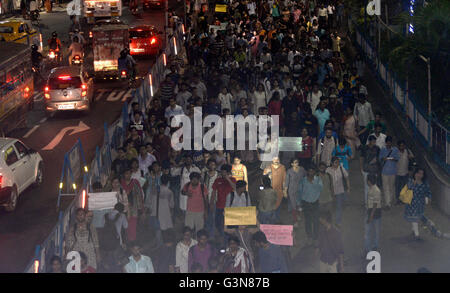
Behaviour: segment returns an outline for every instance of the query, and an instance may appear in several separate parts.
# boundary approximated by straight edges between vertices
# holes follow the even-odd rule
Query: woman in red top
[[[300,165],[304,167],[309,165],[311,162],[311,160],[314,155],[316,147],[315,146],[315,140],[311,137],[310,137],[308,133],[308,129],[305,127],[301,129],[302,143],[302,151],[297,153],[297,157],[299,158]]]
[[[271,115],[278,115],[279,117],[279,123],[281,127],[283,124],[281,113],[282,103],[280,99],[280,93],[277,91],[275,91],[272,96],[268,104],[268,114]]]

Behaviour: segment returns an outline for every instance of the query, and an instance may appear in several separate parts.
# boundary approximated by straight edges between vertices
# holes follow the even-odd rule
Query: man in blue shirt
[[[335,132],[334,122],[331,120],[327,120],[325,123],[324,129],[319,135],[318,140],[320,140],[325,137],[325,129],[329,128],[333,129],[332,136],[337,140],[338,140],[338,136],[336,130]]]
[[[266,236],[263,232],[259,231],[254,234],[252,238],[258,248],[259,262],[260,273],[288,273],[286,261],[280,246],[271,244],[267,240]]]
[[[330,115],[329,111],[325,108],[326,105],[324,100],[323,100],[321,101],[320,101],[318,109],[314,112],[314,116],[317,118],[320,130],[321,133],[324,129],[326,121],[330,119]]]
[[[391,206],[392,201],[395,197],[395,180],[397,172],[397,163],[400,157],[399,155],[399,151],[396,146],[392,146],[393,140],[391,136],[387,136],[385,140],[385,147],[382,148],[380,152],[379,157],[382,166],[382,170],[381,172],[382,176],[382,180],[383,192],[385,199],[385,206],[388,211]]]
[[[300,182],[299,187],[299,195],[297,200],[300,204],[304,212],[305,218],[305,229],[307,236],[307,241],[308,245],[314,244],[312,243],[317,240],[319,228],[319,197],[322,191],[323,187],[323,183],[320,177],[316,175],[316,171],[313,165],[307,166],[307,176],[303,178]]]

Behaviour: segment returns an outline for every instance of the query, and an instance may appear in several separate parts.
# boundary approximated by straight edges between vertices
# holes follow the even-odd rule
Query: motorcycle
[[[123,82],[127,82],[129,88],[135,88],[135,79],[131,73],[124,69],[123,68],[120,72],[120,80]]]
[[[83,60],[80,55],[76,54],[78,55],[73,56],[72,60],[72,64],[75,65],[81,65],[83,62]]]
[[[40,16],[39,10],[33,10],[35,11],[28,12],[29,16],[29,19],[33,22],[39,22]]]
[[[51,68],[55,68],[53,67],[59,66],[59,64],[61,60],[61,56],[60,52],[56,51],[57,50],[50,49],[48,55],[48,64],[50,67]]]
[[[36,88],[36,85],[40,84],[40,82],[44,81],[44,78],[41,73],[42,72],[42,68],[43,64],[41,62],[37,63],[32,64],[32,68],[34,79],[34,84]]]

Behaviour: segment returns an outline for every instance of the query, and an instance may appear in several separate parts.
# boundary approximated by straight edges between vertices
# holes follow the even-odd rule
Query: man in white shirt
[[[150,257],[141,254],[141,247],[135,242],[133,242],[129,244],[131,254],[132,254],[129,258],[129,262],[125,265],[124,270],[125,273],[154,273],[154,268],[151,260]]]
[[[316,109],[318,104],[320,103],[320,99],[323,95],[322,91],[319,90],[318,84],[314,84],[313,87],[313,89],[309,94],[307,98],[307,102],[309,103],[311,107],[312,113],[314,113]]]
[[[174,97],[173,97],[169,99],[169,105],[165,110],[165,117],[167,120],[168,125],[170,125],[171,121],[170,122],[171,117],[179,115],[183,115],[185,114],[183,109],[179,104],[178,106]]]
[[[376,138],[376,144],[380,149],[380,150],[385,147],[385,140],[387,136],[381,132],[382,130],[382,125],[379,123],[375,123],[375,132],[371,134],[374,135]],[[365,143],[368,144],[368,141]]]
[[[256,6],[255,2],[251,1],[253,2],[249,2],[247,5],[248,13],[250,15],[255,15],[256,13]]]
[[[139,169],[143,172],[144,176],[149,172],[149,167],[156,161],[156,157],[148,152],[147,149],[147,145],[152,145],[149,143],[146,145],[141,145],[139,148],[139,154],[138,158],[139,164]]]
[[[184,111],[187,111],[188,99],[192,97],[192,94],[186,89],[188,89],[188,85],[186,83],[182,83],[180,87],[180,91],[177,93],[176,98],[176,103],[182,107]]]
[[[251,206],[251,202],[250,197],[246,189],[247,184],[244,180],[240,180],[236,182],[236,190],[231,192],[227,195],[226,203],[226,207],[244,207]]]
[[[199,76],[197,74],[196,76],[194,76],[192,84],[191,82],[191,86],[194,90],[194,93],[204,101],[206,101],[207,93],[207,89],[204,83],[201,81]]]
[[[367,95],[359,93],[359,100],[355,105],[354,110],[354,114],[357,119],[359,127],[359,131],[363,130],[369,123],[371,121],[375,119],[374,116],[371,105],[371,103],[367,101],[366,96]],[[369,133],[365,132],[360,135],[361,144],[362,143],[364,144],[367,138],[368,134]]]

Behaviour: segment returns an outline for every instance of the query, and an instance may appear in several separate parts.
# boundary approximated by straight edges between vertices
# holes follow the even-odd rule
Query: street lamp
[[[427,64],[428,78],[428,144],[431,148],[431,131],[430,133],[431,127],[431,82],[431,65],[430,58],[427,58],[422,55],[419,55],[420,58]]]

